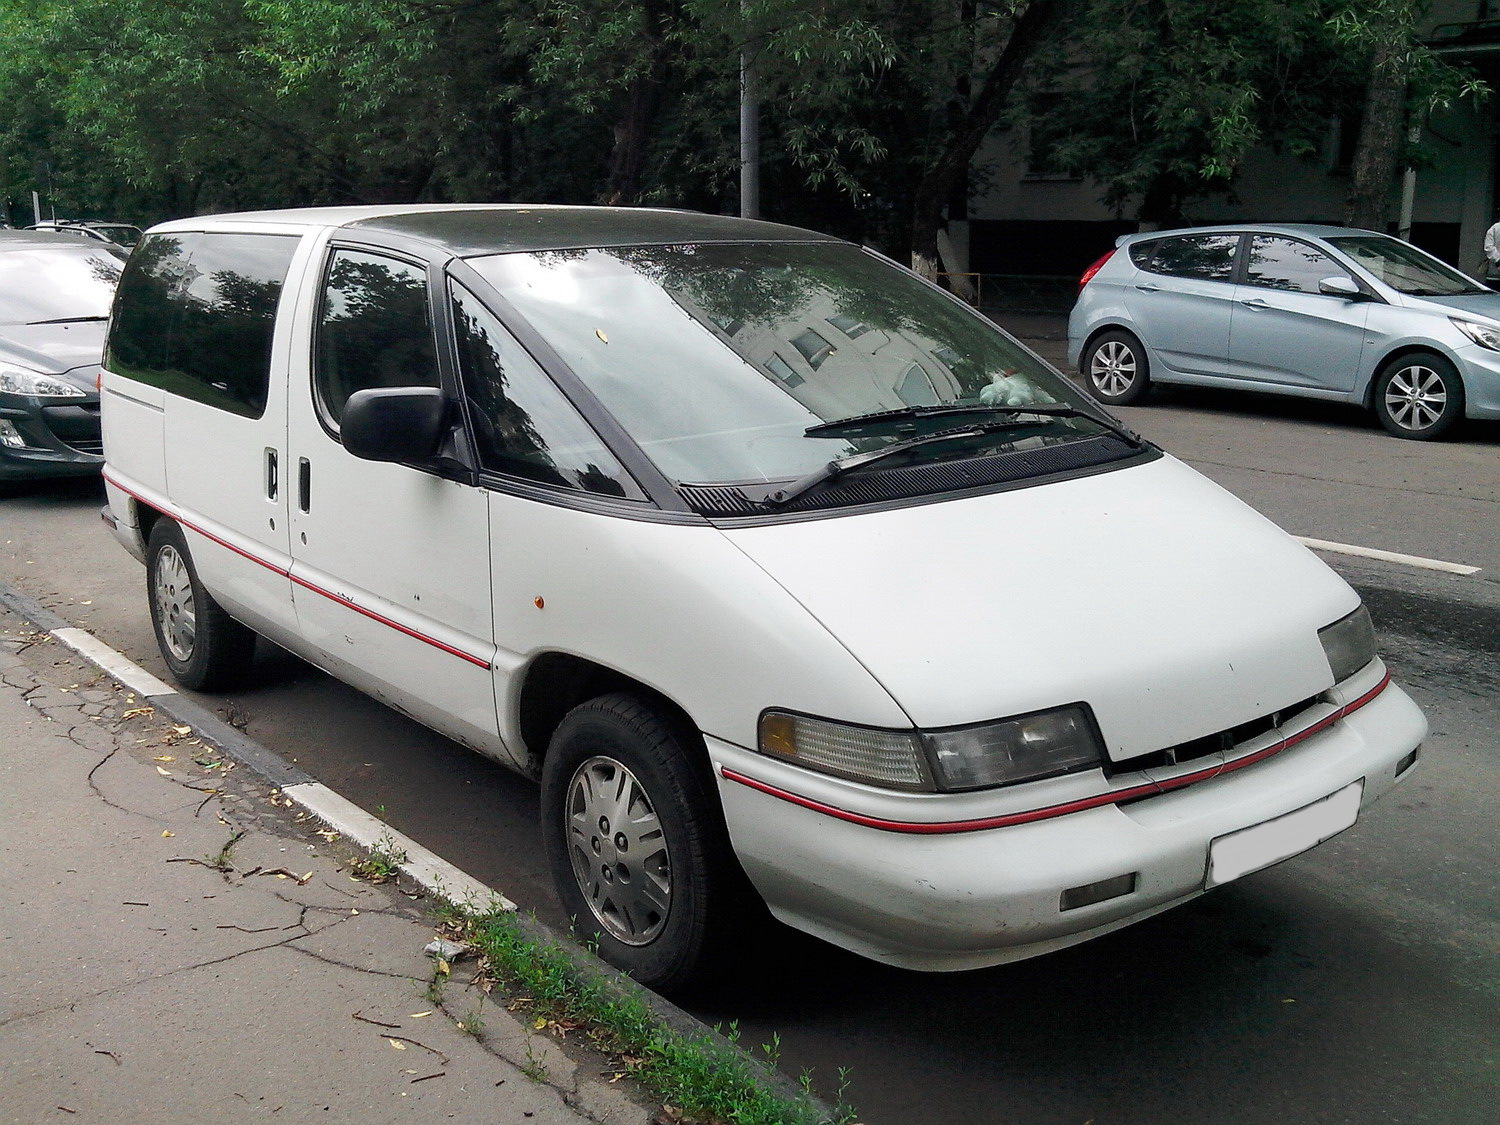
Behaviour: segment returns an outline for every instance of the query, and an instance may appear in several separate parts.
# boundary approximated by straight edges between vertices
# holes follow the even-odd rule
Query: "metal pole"
[[[1408,164],[1403,176],[1402,193],[1398,223],[1398,237],[1406,242],[1410,240],[1414,209],[1414,203],[1417,179],[1417,170]],[[1409,130],[1408,139],[1410,145],[1415,147],[1420,141],[1422,127],[1418,124],[1413,124]]]
[[[31,193],[32,197],[34,217],[34,224],[39,225],[42,221],[39,193],[35,189]]]
[[[752,43],[748,42],[740,55],[740,217],[753,219],[760,218],[760,182],[759,92],[757,85]]]

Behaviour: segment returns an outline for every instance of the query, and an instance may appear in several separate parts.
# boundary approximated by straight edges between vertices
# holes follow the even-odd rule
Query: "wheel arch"
[[[590,699],[615,692],[626,692],[646,698],[692,745],[703,745],[699,728],[682,706],[659,690],[617,670],[573,654],[553,651],[540,654],[533,658],[524,670],[516,702],[516,727],[521,739],[526,774],[539,778],[552,735],[569,711]],[[706,751],[701,761],[706,768]]]

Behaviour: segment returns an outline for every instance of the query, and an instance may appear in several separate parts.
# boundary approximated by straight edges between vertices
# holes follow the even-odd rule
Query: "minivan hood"
[[[1411,297],[1406,298],[1411,304],[1419,306],[1423,304],[1442,306],[1446,308],[1484,317],[1492,321],[1500,322],[1500,293]]]
[[[1171,457],[1053,484],[881,512],[728,530],[724,533],[795,597],[881,682],[917,726],[930,729],[986,721],[1081,701],[1094,708],[1111,759],[1129,758],[1229,728],[1316,695],[1333,679],[1316,632],[1357,607],[1358,595],[1309,551],[1236,498]]]
[[[0,363],[12,363],[43,374],[64,375],[79,368],[79,374],[68,379],[91,392],[94,388],[93,381],[102,359],[107,323],[101,320],[54,324],[18,324],[0,325]]]

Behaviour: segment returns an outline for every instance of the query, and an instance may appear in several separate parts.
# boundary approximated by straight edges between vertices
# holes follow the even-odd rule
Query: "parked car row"
[[[1154,383],[1223,387],[1350,402],[1372,409],[1386,430],[1399,437],[1423,440],[1447,436],[1463,418],[1500,419],[1500,295],[1406,242],[1374,232],[1310,225],[1214,227],[1127,236],[1087,271],[1069,321],[1069,356],[1096,398],[1113,406],[1140,402]]]

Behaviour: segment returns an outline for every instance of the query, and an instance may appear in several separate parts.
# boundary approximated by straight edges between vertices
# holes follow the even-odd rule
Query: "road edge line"
[[[1473,566],[1360,546],[1340,543],[1299,536],[1292,537],[1310,549],[1388,562],[1424,569],[1465,576],[1479,573],[1482,568]]]
[[[465,910],[483,910],[487,904],[514,915],[523,933],[533,941],[551,944],[564,951],[580,973],[613,988],[637,994],[663,1026],[685,1038],[712,1042],[741,1056],[760,1073],[767,1087],[784,1097],[808,1104],[828,1123],[838,1120],[835,1110],[791,1079],[695,1016],[611,966],[573,937],[522,911],[505,896],[396,830],[162,681],[102,641],[6,583],[0,581],[0,606],[11,610],[137,695],[143,694],[119,672],[161,685],[166,691],[142,696],[157,710],[186,725],[256,775],[276,786],[281,794],[368,851],[376,847],[407,852],[408,859],[400,868],[439,901],[447,901]],[[327,817],[324,812],[347,817],[348,831]],[[374,824],[380,828],[370,840],[363,839]],[[95,656],[110,653],[109,667]],[[78,645],[79,634],[93,642]]]

